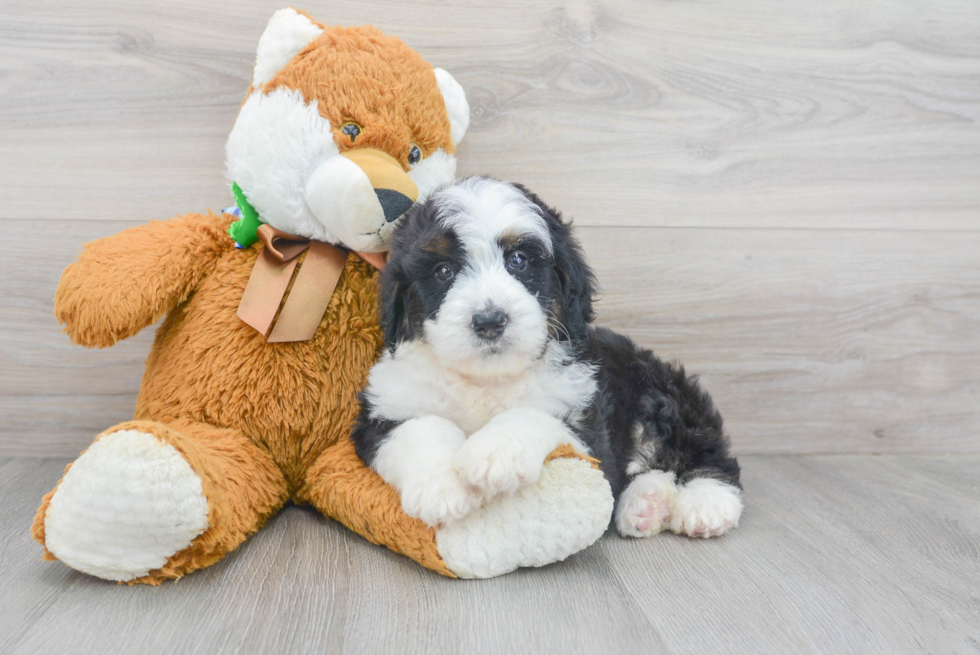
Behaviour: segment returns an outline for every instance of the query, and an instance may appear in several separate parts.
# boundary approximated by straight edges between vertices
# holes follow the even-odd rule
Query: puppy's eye
[[[414,165],[418,163],[422,158],[422,153],[420,149],[416,144],[412,144],[409,150],[408,157],[408,161],[410,165]]]
[[[507,267],[510,271],[519,272],[527,268],[528,261],[527,257],[521,252],[513,252],[508,258],[507,263]]]
[[[356,137],[360,135],[361,131],[361,127],[352,121],[347,121],[349,122],[344,123],[341,129],[342,133],[350,137],[351,144],[355,141]]]
[[[441,264],[436,268],[435,273],[435,277],[441,281],[447,281],[451,279],[455,276],[455,273],[451,267],[445,264]]]

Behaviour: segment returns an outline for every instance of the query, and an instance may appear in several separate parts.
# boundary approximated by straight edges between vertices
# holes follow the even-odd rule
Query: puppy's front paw
[[[427,477],[420,476],[404,486],[401,492],[403,510],[410,516],[421,520],[431,526],[435,527],[466,516],[480,505],[480,497],[469,492],[454,471],[449,470]]]
[[[543,466],[543,459],[537,454],[536,450],[519,437],[504,431],[489,427],[472,435],[456,454],[453,460],[453,467],[458,473],[464,484],[483,497],[487,498],[503,493],[513,493],[523,484],[536,483]]]
[[[719,480],[707,478],[695,478],[680,488],[675,504],[671,520],[671,530],[677,533],[692,537],[706,538],[719,536],[738,524],[742,509],[741,492],[737,487]]]

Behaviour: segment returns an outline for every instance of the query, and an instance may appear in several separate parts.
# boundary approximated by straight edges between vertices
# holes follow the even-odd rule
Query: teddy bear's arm
[[[74,343],[89,347],[106,347],[135,334],[160,318],[169,310],[185,300],[214,266],[221,254],[234,246],[226,231],[231,217],[208,214],[185,214],[167,221],[154,221],[87,244],[76,262],[67,267],[62,276],[55,295],[55,314]]]

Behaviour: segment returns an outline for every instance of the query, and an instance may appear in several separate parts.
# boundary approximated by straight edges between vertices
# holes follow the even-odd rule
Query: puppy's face
[[[575,343],[586,337],[586,325],[591,319],[591,297],[594,289],[593,278],[567,225],[562,222],[559,214],[522,187],[487,178],[473,177],[439,191],[411,211],[395,235],[391,257],[383,275],[382,308],[386,342],[392,348],[405,341],[423,339],[431,347],[443,365],[468,375],[485,377],[518,374],[542,356],[549,339]]]

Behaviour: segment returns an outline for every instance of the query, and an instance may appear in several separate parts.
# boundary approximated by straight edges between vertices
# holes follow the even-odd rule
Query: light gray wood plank
[[[858,6],[848,0],[815,3],[711,0],[699,3],[580,1],[429,3],[342,1],[307,5],[310,12],[327,23],[373,23],[403,38],[435,64],[452,70],[469,93],[475,120],[460,152],[462,173],[486,172],[525,182],[581,216],[583,224],[622,225],[959,229],[978,230],[980,159],[980,7],[972,0],[890,0]],[[246,88],[258,36],[279,1],[209,3],[48,0],[6,5],[0,33],[0,92],[0,218],[130,220],[229,204],[222,176],[224,142]]]
[[[657,566],[650,566],[648,556],[636,543],[608,539],[603,542],[620,568],[620,578],[638,600],[671,586],[671,601],[654,606],[640,603],[655,627],[670,626],[674,634],[700,633],[704,652],[727,652],[741,648],[766,652],[889,653],[969,652],[978,638],[980,607],[976,602],[978,543],[980,508],[976,495],[957,494],[946,487],[942,476],[922,475],[919,469],[972,471],[975,458],[961,464],[949,457],[930,460],[883,457],[742,458],[747,508],[741,526],[727,537],[723,553],[711,542],[693,543],[673,536],[663,540]],[[629,575],[643,566],[651,576]],[[680,639],[667,645],[684,647]]]
[[[4,582],[0,586],[0,652],[8,653],[13,645],[29,628],[42,618],[50,608],[80,576],[64,566],[53,567],[47,562],[41,560],[42,550],[29,534],[34,514],[44,494],[51,489],[61,476],[67,460],[1,459],[0,464],[0,577]]]
[[[603,287],[597,322],[626,333],[664,357],[685,363],[714,395],[739,453],[815,453],[980,452],[980,249],[980,233],[618,228],[586,227],[578,231]],[[1,221],[0,228],[11,238],[0,244],[0,277],[8,291],[0,300],[0,451],[8,454],[74,456],[100,431],[131,416],[153,330],[101,352],[72,347],[53,320],[52,301],[58,277],[84,241],[117,231],[120,222],[64,221]]]
[[[365,652],[445,653],[457,652],[702,653],[970,653],[980,644],[980,604],[975,593],[980,583],[980,490],[947,480],[969,480],[980,463],[979,457],[841,456],[801,457],[742,457],[747,508],[740,527],[722,539],[699,542],[666,534],[647,540],[627,540],[611,535],[564,563],[486,581],[445,580],[355,536],[306,509],[288,508],[228,559],[210,568],[157,588],[117,586],[73,572],[60,564],[36,561],[41,549],[25,535],[36,502],[60,474],[64,461],[20,459],[0,461],[0,493],[5,500],[0,527],[0,575],[5,582],[0,601],[0,652],[154,653]]]

